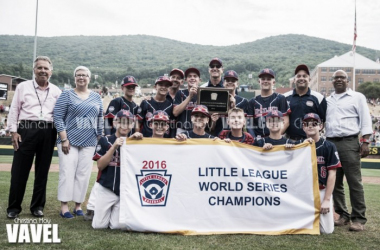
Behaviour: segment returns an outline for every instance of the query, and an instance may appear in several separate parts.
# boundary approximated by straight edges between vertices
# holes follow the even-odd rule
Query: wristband
[[[360,143],[368,143],[369,145],[370,141],[369,139],[361,138],[360,141]]]
[[[65,139],[61,139],[61,141],[62,143],[68,140],[66,137]]]

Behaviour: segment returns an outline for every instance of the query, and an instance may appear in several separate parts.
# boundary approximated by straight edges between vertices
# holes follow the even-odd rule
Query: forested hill
[[[230,69],[237,71],[241,79],[239,83],[256,83],[256,76],[260,69],[267,67],[273,68],[277,75],[277,84],[287,84],[296,65],[303,63],[308,65],[312,69],[318,64],[334,56],[343,54],[351,49],[351,45],[344,44],[328,40],[302,35],[283,35],[265,38],[252,42],[229,46],[207,46],[187,43],[158,37],[143,35],[130,35],[126,36],[83,36],[61,37],[39,37],[37,55],[48,55],[52,59],[54,66],[53,83],[60,84],[69,80],[73,83],[72,73],[75,67],[81,65],[89,67],[93,74],[100,75],[97,81],[101,84],[106,83],[114,83],[117,79],[119,83],[123,77],[128,74],[134,75],[141,84],[152,83],[157,76],[162,75],[177,67],[183,69],[190,67],[200,68],[202,80],[206,81],[208,77],[208,64],[211,58],[220,57],[223,61],[225,70]],[[30,78],[34,44],[34,36],[18,36],[0,35],[0,74],[7,74]],[[380,51],[361,47],[357,47],[357,52],[373,60],[380,56]],[[254,79],[247,79],[250,73],[254,74]]]

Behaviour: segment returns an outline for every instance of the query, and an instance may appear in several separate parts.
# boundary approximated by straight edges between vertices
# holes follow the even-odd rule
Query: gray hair
[[[332,76],[333,78],[335,76],[337,72],[339,72],[343,73],[346,77],[348,80],[348,75],[345,71],[340,69],[340,70],[335,71]]]
[[[76,76],[76,72],[80,70],[82,70],[87,71],[88,77],[91,78],[91,72],[87,67],[83,66],[78,66],[74,71],[74,77]]]
[[[53,70],[53,66],[52,62],[49,57],[45,56],[37,56],[33,63],[33,68],[35,68],[37,63],[37,61],[46,61],[48,62],[50,66],[50,70]]]

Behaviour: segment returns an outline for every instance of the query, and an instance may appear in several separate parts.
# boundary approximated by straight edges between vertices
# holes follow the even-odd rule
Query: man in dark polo
[[[43,211],[46,199],[46,186],[48,178],[48,174],[57,136],[57,132],[53,125],[53,109],[58,98],[61,93],[60,89],[49,81],[52,74],[53,66],[51,60],[45,56],[38,56],[34,62],[34,79],[20,83],[16,88],[9,113],[8,128],[11,133],[14,152],[11,174],[11,181],[8,206],[7,211],[7,217],[14,220],[22,210],[21,206],[23,199],[31,167],[35,157],[35,177],[32,200],[31,199],[30,210],[33,216],[38,217],[43,217]]]
[[[350,231],[363,231],[367,220],[365,216],[366,208],[361,173],[361,164],[360,159],[369,155],[369,138],[372,133],[372,123],[369,109],[366,102],[366,97],[359,92],[355,92],[348,88],[348,77],[346,71],[340,70],[333,73],[332,81],[335,91],[327,98],[326,131],[325,135],[329,141],[333,142],[336,146],[342,166],[342,168],[337,169],[335,187],[333,192],[333,196],[335,212],[340,215],[339,219],[334,222],[335,226],[341,226],[349,224],[351,219],[352,223],[349,228]],[[349,187],[349,191],[352,210],[351,215],[348,211],[345,200],[344,185],[343,180],[345,175]]]
[[[288,128],[286,132],[287,137],[293,140],[297,140],[306,139],[306,135],[304,131],[303,132],[302,120],[305,115],[309,113],[314,113],[318,114],[323,123],[325,121],[327,105],[326,99],[319,93],[311,90],[309,87],[310,77],[309,68],[305,65],[301,64],[296,67],[294,79],[295,89],[284,94],[288,103],[290,107],[291,112],[289,116],[289,124]]]
[[[214,58],[210,61],[209,66],[209,71],[208,69],[210,76],[209,81],[203,84],[201,87],[218,87],[223,88],[223,67],[222,60],[218,58]]]

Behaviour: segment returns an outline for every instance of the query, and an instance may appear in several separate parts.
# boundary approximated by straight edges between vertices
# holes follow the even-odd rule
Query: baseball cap
[[[162,83],[166,82],[169,83],[170,86],[172,86],[172,84],[173,84],[167,76],[160,76],[156,79],[155,84],[156,86],[158,83]]]
[[[319,123],[321,123],[321,120],[318,114],[314,113],[309,113],[305,115],[303,119],[303,121],[310,120],[314,120],[318,122]]]
[[[206,115],[208,117],[210,117],[210,115],[208,111],[208,108],[206,106],[202,105],[196,105],[193,110],[192,109],[191,115],[193,115],[197,113],[200,113]]]
[[[230,70],[226,71],[224,75],[224,79],[229,78],[236,78],[234,79],[238,80],[238,74],[233,70]]]
[[[188,68],[185,72],[185,79],[188,75],[188,74],[192,72],[195,73],[200,77],[200,71],[196,68]]]
[[[169,122],[169,118],[168,114],[164,111],[160,110],[158,110],[154,112],[152,117],[151,120],[152,121],[163,121],[168,123]]]
[[[175,73],[179,74],[182,79],[183,79],[185,75],[184,76],[184,72],[180,69],[179,69],[176,68],[172,69],[169,75],[170,76]]]
[[[126,119],[134,120],[135,118],[135,117],[130,111],[126,110],[121,110],[116,114],[115,119],[128,118]]]
[[[275,74],[273,70],[268,68],[264,68],[266,69],[261,70],[258,76],[259,78],[264,75],[269,75],[273,78],[275,78]]]
[[[128,75],[123,78],[123,84],[122,82],[121,86],[132,86],[130,85],[138,86],[136,79],[132,76]]]
[[[310,76],[309,70],[307,66],[303,64],[299,65],[298,65],[295,70],[295,75],[299,72],[297,71],[303,70]]]
[[[270,111],[266,116],[266,118],[276,118],[274,117],[282,118],[283,116],[282,112],[274,110]]]
[[[222,61],[220,58],[214,58],[210,61],[209,66],[213,65],[211,64],[213,63],[217,63],[221,65],[222,66],[223,66]]]

